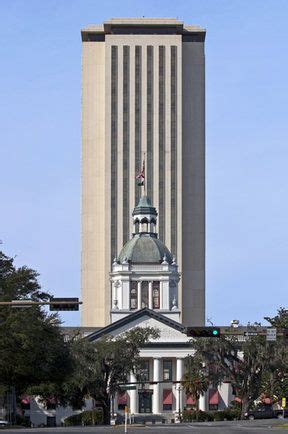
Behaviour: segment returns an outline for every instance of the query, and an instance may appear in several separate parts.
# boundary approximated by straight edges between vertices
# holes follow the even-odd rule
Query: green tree
[[[265,317],[264,319],[270,323],[273,327],[277,328],[277,341],[267,343],[267,359],[270,361],[264,373],[261,387],[261,391],[263,395],[272,399],[274,398],[279,399],[288,395],[288,352],[287,339],[284,332],[284,337],[280,334],[283,330],[288,328],[288,310],[282,307],[278,309],[277,315],[273,317]]]
[[[288,328],[288,310],[283,307],[280,307],[277,312],[277,313],[278,314],[273,317],[264,317],[265,320],[270,323],[271,326],[281,329],[282,328]]]
[[[141,360],[139,356],[140,349],[149,339],[158,337],[157,330],[150,328],[140,328],[138,327],[115,338],[111,336],[106,336],[95,342],[90,342],[86,339],[75,339],[71,344],[71,349],[73,356],[74,369],[73,374],[65,386],[63,392],[67,402],[75,408],[82,408],[85,397],[91,397],[100,402],[103,408],[104,418],[104,424],[110,424],[110,405],[111,397],[115,396],[116,392],[121,390],[119,383],[126,383],[129,376],[130,372],[137,372],[140,366]]]
[[[0,390],[5,391],[14,388],[18,397],[31,387],[43,383],[61,384],[69,372],[70,360],[69,349],[60,331],[60,323],[57,315],[49,315],[37,305],[27,308],[15,308],[1,305],[0,313]],[[13,260],[0,251],[0,301],[9,301],[16,299],[31,299],[35,301],[43,301],[49,299],[49,294],[42,291],[38,279],[38,273],[27,267],[16,268]]]
[[[198,339],[191,342],[196,351],[197,356],[207,367],[209,371],[209,380],[215,384],[220,384],[225,380],[229,380],[236,396],[240,398],[242,402],[242,407],[241,416],[244,417],[245,412],[249,410],[253,403],[259,396],[261,388],[262,375],[267,365],[266,350],[266,343],[264,338],[260,336],[253,337],[241,342],[235,337],[223,337],[217,339],[211,338]]]
[[[195,400],[196,404],[197,417],[198,417],[199,401],[200,395],[206,392],[208,388],[209,384],[209,377],[207,374],[207,370],[199,357],[187,356],[185,360],[185,374],[183,375],[181,383],[186,395],[190,395]]]

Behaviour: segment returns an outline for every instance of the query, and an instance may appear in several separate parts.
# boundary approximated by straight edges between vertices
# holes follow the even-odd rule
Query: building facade
[[[134,179],[140,170],[144,157],[146,162],[145,171],[148,195],[159,212],[159,236],[176,258],[181,276],[178,288],[182,324],[201,325],[205,320],[205,68],[204,50],[205,30],[196,26],[188,26],[175,19],[142,19],[112,19],[99,26],[90,26],[82,30],[83,53],[82,62],[83,81],[82,98],[82,260],[82,326],[106,326],[110,320],[111,296],[109,274],[114,258],[128,239],[132,229],[131,212],[141,196]]]

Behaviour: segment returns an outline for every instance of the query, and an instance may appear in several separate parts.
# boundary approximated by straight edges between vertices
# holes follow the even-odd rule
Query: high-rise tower
[[[83,58],[82,132],[83,136],[82,171],[82,326],[102,326],[108,323],[111,303],[111,294],[109,276],[113,259],[121,249],[132,231],[130,216],[140,194],[134,178],[140,170],[143,153],[146,154],[147,193],[158,211],[159,237],[176,257],[182,277],[179,286],[179,306],[184,324],[203,324],[205,319],[205,69],[204,50],[205,30],[197,26],[188,26],[175,19],[112,19],[99,26],[90,26],[82,30]]]

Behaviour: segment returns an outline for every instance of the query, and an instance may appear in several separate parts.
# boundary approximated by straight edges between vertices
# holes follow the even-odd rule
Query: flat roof
[[[141,18],[112,18],[103,22],[103,24],[89,25],[81,30],[82,38],[83,40],[87,40],[87,36],[93,34],[97,35],[114,34],[159,34],[183,34],[202,34],[202,38],[205,37],[206,29],[203,28],[197,25],[186,25],[184,22],[174,18],[149,18],[143,17]]]

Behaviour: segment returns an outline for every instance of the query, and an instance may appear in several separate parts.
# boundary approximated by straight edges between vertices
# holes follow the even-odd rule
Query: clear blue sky
[[[2,0],[0,6],[0,49],[1,191],[0,237],[4,253],[15,256],[17,265],[25,264],[38,270],[43,287],[57,296],[80,296],[80,178],[81,134],[81,46],[80,29],[89,24],[96,24],[112,17],[176,17],[188,24],[198,24],[207,29],[206,48],[207,70],[206,80],[207,120],[207,316],[216,324],[227,324],[236,317],[242,322],[261,320],[266,315],[273,315],[279,306],[287,306],[288,234],[287,219],[288,175],[287,171],[288,153],[287,113],[288,97],[288,59],[287,52],[288,30],[288,2],[284,0],[185,0],[173,1],[161,0],[131,1],[105,0]],[[61,316],[67,325],[79,324],[79,313],[66,313]]]

